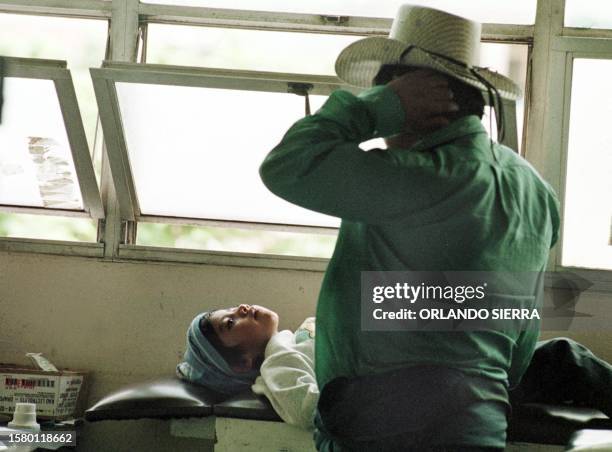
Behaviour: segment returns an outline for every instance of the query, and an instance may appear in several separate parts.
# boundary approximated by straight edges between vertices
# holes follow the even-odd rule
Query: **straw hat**
[[[362,87],[370,87],[382,64],[402,64],[433,69],[458,79],[483,91],[485,101],[489,104],[494,103],[493,96],[515,101],[521,94],[520,88],[510,79],[486,68],[480,67],[479,55],[481,31],[480,23],[431,8],[402,4],[393,22],[389,37],[370,37],[354,42],[343,50],[338,57],[335,64],[336,73],[346,83]]]

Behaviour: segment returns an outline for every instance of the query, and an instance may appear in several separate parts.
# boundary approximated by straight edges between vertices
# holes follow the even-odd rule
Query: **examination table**
[[[143,418],[170,419],[170,431],[174,436],[215,440],[215,452],[243,451],[281,451],[285,452],[314,451],[312,433],[286,424],[280,419],[266,399],[250,392],[226,399],[202,387],[174,378],[169,378],[126,387],[107,396],[86,411],[85,419],[90,422],[108,420],[139,419]],[[563,446],[570,450],[612,450],[612,420],[598,410],[568,406],[533,404],[526,404],[514,410],[508,429],[509,450],[563,450]],[[610,447],[594,449],[589,447],[601,447],[607,442]]]

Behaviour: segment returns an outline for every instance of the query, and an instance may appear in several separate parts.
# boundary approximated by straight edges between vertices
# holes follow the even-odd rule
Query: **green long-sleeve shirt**
[[[450,366],[499,384],[473,390],[484,400],[507,400],[506,387],[517,383],[531,358],[538,332],[534,330],[509,332],[484,331],[464,332],[364,332],[360,324],[360,271],[540,271],[545,268],[550,248],[556,242],[559,223],[558,202],[552,189],[525,160],[508,148],[491,142],[478,117],[468,115],[425,137],[409,149],[396,148],[364,152],[357,145],[372,138],[389,136],[400,132],[404,122],[404,113],[398,96],[387,86],[377,86],[355,96],[345,91],[335,91],[318,112],[295,123],[262,163],[260,174],[265,184],[273,193],[295,204],[342,219],[336,246],[325,275],[317,306],[316,374],[320,388],[336,377],[366,375],[414,365],[435,364]]]

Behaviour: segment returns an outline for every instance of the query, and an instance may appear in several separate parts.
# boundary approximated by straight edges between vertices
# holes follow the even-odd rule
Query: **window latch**
[[[311,112],[309,98],[309,93],[314,87],[312,84],[306,83],[288,82],[288,92],[305,97],[305,115],[308,116],[312,113]]]
[[[349,16],[331,15],[322,15],[321,17],[324,22],[334,24],[346,24],[349,20]]]

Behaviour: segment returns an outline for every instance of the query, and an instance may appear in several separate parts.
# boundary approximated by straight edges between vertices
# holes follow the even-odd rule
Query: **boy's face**
[[[220,341],[227,347],[238,347],[246,352],[263,353],[268,342],[272,336],[277,332],[278,326],[278,315],[273,311],[261,306],[242,304],[238,306],[226,309],[216,310],[211,314],[209,319]]]

